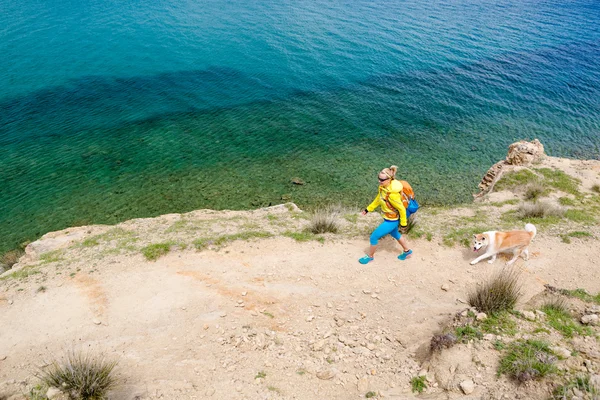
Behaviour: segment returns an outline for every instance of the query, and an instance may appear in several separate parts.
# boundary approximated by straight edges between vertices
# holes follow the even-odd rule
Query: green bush
[[[312,214],[309,225],[308,230],[314,234],[333,233],[337,233],[339,230],[339,224],[338,220],[337,213],[332,213],[328,208],[323,210],[319,210]]]
[[[427,388],[426,380],[426,376],[416,376],[418,377],[413,377],[411,380],[412,392],[416,392],[421,393]]]

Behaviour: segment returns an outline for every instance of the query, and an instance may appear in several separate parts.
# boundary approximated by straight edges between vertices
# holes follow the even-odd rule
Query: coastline
[[[381,397],[412,399],[411,378],[427,375],[427,392],[434,400],[463,396],[460,382],[471,380],[474,393],[500,399],[504,394],[544,400],[553,382],[542,381],[520,386],[496,375],[496,362],[501,353],[493,347],[497,340],[508,343],[515,339],[504,333],[458,345],[433,359],[423,358],[432,336],[467,309],[467,292],[504,266],[503,256],[494,264],[468,265],[474,256],[468,245],[473,232],[494,227],[520,228],[526,222],[513,215],[523,201],[526,183],[515,180],[533,170],[550,190],[541,200],[555,204],[571,201],[563,218],[535,220],[539,232],[531,247],[531,259],[517,261],[523,292],[516,309],[525,313],[547,295],[545,285],[595,294],[600,291],[596,265],[600,227],[593,211],[600,207],[600,195],[593,189],[600,184],[600,161],[583,161],[546,157],[539,163],[506,171],[493,192],[465,207],[424,207],[418,212],[419,222],[408,235],[416,254],[404,263],[396,259],[399,250],[392,240],[383,240],[374,262],[365,267],[356,261],[368,245],[367,236],[382,220],[375,214],[359,217],[357,209],[332,208],[326,211],[340,224],[338,233],[313,234],[306,230],[313,216],[290,203],[248,211],[222,211],[204,210],[126,221],[114,226],[87,226],[52,232],[27,247],[27,255],[0,279],[0,323],[7,328],[0,343],[0,395],[17,396],[30,390],[38,383],[27,371],[43,359],[58,358],[67,347],[120,358],[117,373],[128,381],[113,393],[119,398],[176,399],[188,396],[240,399],[291,397],[345,399],[372,391]],[[554,332],[529,333],[541,322],[529,322],[516,315],[520,338],[538,337],[580,353],[560,363],[577,367],[586,360],[600,361],[595,337],[566,341]],[[578,311],[586,306],[573,302]]]

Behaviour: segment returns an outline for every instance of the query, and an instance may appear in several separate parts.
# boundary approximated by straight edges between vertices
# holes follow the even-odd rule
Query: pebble
[[[326,368],[326,369],[321,370],[316,373],[317,378],[321,379],[322,380],[329,380],[333,379],[336,375],[336,371],[334,369],[330,368]]]
[[[534,312],[528,311],[522,311],[522,315],[528,320],[531,321],[535,321],[536,319],[536,315]]]
[[[471,380],[467,380],[460,382],[460,384],[459,385],[464,394],[468,395],[472,393],[474,391],[475,387],[475,385],[473,381]]]
[[[447,284],[443,284],[441,287],[441,290],[446,291],[450,290],[449,289],[449,286]]]
[[[311,315],[312,316],[308,316],[306,319],[307,322],[311,322],[315,317]]]
[[[226,312],[222,312],[220,315],[221,318],[222,316],[222,318],[227,316],[227,313]]]
[[[214,395],[215,391],[215,389],[214,388],[210,388],[206,390],[205,395],[209,397]]]
[[[247,294],[246,290],[245,292],[244,290],[241,294],[242,296],[246,296]]]
[[[365,294],[371,294],[371,291],[367,289],[363,289],[363,291],[361,291]]]
[[[482,312],[483,313],[479,313],[476,315],[476,319],[479,321],[482,321],[486,319],[487,319],[487,314]]]
[[[97,325],[100,325],[101,323],[102,322],[98,319],[93,319],[92,322]]]
[[[7,359],[7,356],[5,355],[0,355],[0,361],[3,361]]]
[[[13,300],[11,299],[9,299],[8,302],[9,305],[12,305],[13,304]]]

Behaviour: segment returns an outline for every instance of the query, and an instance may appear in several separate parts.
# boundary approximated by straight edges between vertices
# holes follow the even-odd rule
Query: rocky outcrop
[[[537,138],[530,142],[524,141],[516,142],[510,145],[506,159],[498,162],[489,169],[482,179],[479,185],[480,192],[474,195],[474,198],[479,198],[492,191],[495,184],[505,172],[513,166],[527,166],[533,163],[541,160],[545,156],[544,147]]]

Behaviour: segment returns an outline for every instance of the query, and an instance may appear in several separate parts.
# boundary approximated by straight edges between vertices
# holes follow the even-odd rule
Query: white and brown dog
[[[527,260],[529,255],[528,251],[528,247],[531,241],[536,236],[536,229],[533,224],[527,223],[524,230],[520,230],[504,232],[496,231],[489,231],[474,235],[474,245],[473,249],[476,253],[484,247],[486,247],[485,253],[473,260],[470,264],[473,265],[486,258],[491,257],[488,263],[493,263],[498,253],[513,251],[513,258],[507,262],[507,266],[513,264],[520,255],[524,255],[523,259]]]

